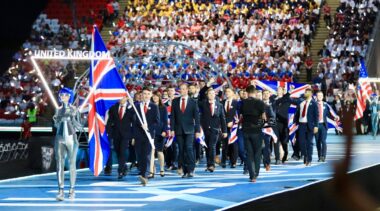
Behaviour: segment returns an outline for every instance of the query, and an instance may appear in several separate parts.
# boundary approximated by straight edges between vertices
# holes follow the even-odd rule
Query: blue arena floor
[[[55,173],[44,174],[0,181],[0,210],[80,210],[84,209],[99,210],[209,210],[224,209],[248,201],[294,189],[300,188],[325,179],[331,178],[333,163],[344,156],[343,136],[328,135],[328,154],[326,163],[318,163],[315,148],[313,162],[311,167],[305,167],[302,161],[295,161],[291,159],[284,165],[272,165],[271,171],[267,172],[262,167],[257,183],[248,183],[248,176],[242,174],[244,169],[240,166],[234,169],[217,167],[214,173],[204,172],[205,167],[204,163],[197,166],[194,179],[183,179],[174,172],[167,172],[164,178],[157,176],[148,183],[147,187],[142,187],[136,175],[136,169],[121,181],[117,181],[115,169],[112,176],[103,176],[95,177],[87,170],[79,170],[77,178],[76,200],[67,200],[58,203],[55,199],[57,188]],[[380,163],[380,138],[374,140],[369,136],[356,136],[355,141],[351,170],[354,171],[372,166]]]

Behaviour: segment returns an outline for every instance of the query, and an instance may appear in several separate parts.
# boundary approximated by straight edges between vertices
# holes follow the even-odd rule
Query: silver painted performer
[[[75,199],[75,194],[74,190],[76,181],[76,159],[78,147],[79,146],[76,134],[76,129],[81,129],[82,127],[79,121],[79,114],[76,108],[72,104],[74,96],[73,91],[68,88],[62,88],[59,92],[59,101],[61,102],[61,106],[57,109],[55,114],[53,118],[56,129],[55,145],[54,149],[55,153],[57,173],[58,185],[59,189],[56,198],[59,201],[63,201],[65,197],[64,192],[64,171],[66,155],[68,157],[70,173],[70,182],[69,199]]]

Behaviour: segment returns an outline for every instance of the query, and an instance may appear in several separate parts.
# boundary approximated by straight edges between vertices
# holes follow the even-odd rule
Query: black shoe
[[[275,165],[279,165],[280,164],[280,160],[276,160],[275,163]]]
[[[322,160],[320,156],[318,159],[318,162],[322,162]]]
[[[300,157],[294,154],[290,157],[293,159],[297,161],[301,158]]]
[[[110,176],[112,173],[112,169],[107,169],[107,167],[104,171],[104,175],[106,176]]]
[[[182,178],[187,178],[188,176],[188,174],[184,174],[183,173]]]
[[[194,177],[194,173],[193,172],[189,172],[191,173],[188,173],[187,177],[189,178],[193,178]]]
[[[323,155],[321,158],[321,162],[325,162],[325,157]]]
[[[236,168],[236,164],[232,164],[231,167],[232,168]]]
[[[247,175],[249,173],[247,169],[246,168],[243,172],[244,175]]]
[[[119,173],[118,176],[118,178],[119,180],[123,178],[123,173]]]
[[[129,169],[131,170],[133,167],[137,167],[137,164],[135,163],[133,163],[131,164]]]
[[[226,164],[224,163],[222,163],[221,166],[222,168],[226,168]]]
[[[154,173],[150,173],[148,177],[146,178],[149,179],[153,179],[154,177]]]

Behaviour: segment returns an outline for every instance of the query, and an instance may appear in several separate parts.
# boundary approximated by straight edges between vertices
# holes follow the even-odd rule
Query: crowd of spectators
[[[60,23],[58,19],[50,19],[43,13],[38,17],[33,25],[29,39],[25,41],[19,51],[15,53],[11,67],[0,78],[0,125],[19,125],[25,120],[32,119],[27,115],[32,110],[36,109],[37,117],[42,116],[45,111],[49,101],[47,93],[44,91],[40,81],[28,58],[35,50],[50,50],[55,49],[60,50],[64,49],[83,50],[88,50],[91,43],[91,36],[92,24],[97,24],[100,30],[104,24],[110,25],[118,15],[119,11],[119,2],[115,0],[109,0],[102,10],[98,13],[94,12],[91,8],[88,15],[81,18],[81,22],[76,30],[72,25]],[[53,91],[58,91],[61,86],[73,79],[77,68],[77,63],[73,62],[45,60],[46,61],[37,61],[48,83],[51,87]],[[37,124],[37,121],[32,123]]]
[[[162,40],[182,43],[207,56],[230,78],[234,86],[241,89],[248,85],[250,79],[273,80],[288,82],[299,82],[300,71],[312,71],[313,63],[310,54],[310,45],[317,26],[320,14],[324,15],[324,19],[330,32],[321,50],[315,77],[308,75],[308,80],[312,80],[318,89],[324,90],[327,94],[327,99],[332,105],[340,99],[353,103],[355,96],[349,90],[349,85],[355,84],[360,67],[360,59],[365,57],[370,42],[371,33],[375,22],[380,0],[342,0],[334,18],[330,14],[331,10],[327,4],[323,6],[322,12],[320,2],[315,0],[257,1],[165,1],[143,0],[128,1],[127,7],[122,12],[117,0],[110,0],[100,15],[93,12],[83,21],[92,22],[101,16],[104,23],[110,25],[116,20],[115,27],[107,47],[112,50],[119,49],[125,42],[142,41],[162,42]],[[0,79],[0,119],[23,119],[27,109],[36,106],[39,114],[43,113],[47,99],[27,57],[33,51],[39,49],[89,49],[91,36],[86,26],[76,29],[66,24],[60,24],[57,19],[48,19],[45,14],[41,14],[33,26],[30,38],[14,56],[14,61],[11,67]],[[45,76],[52,87],[58,89],[68,78],[72,78],[77,64],[69,62],[52,62],[43,61],[38,62],[45,71]],[[177,65],[174,60],[168,65],[159,65],[144,73],[178,77],[166,72],[179,71],[175,68],[190,68],[190,77],[195,74],[196,69],[192,71],[190,66]],[[135,48],[131,54],[138,55],[176,55],[178,48],[153,48],[146,52],[142,49]],[[122,64],[121,72],[135,68],[140,69],[145,64],[128,61]],[[84,96],[88,89],[88,83],[84,82],[80,87]],[[193,52],[189,51],[187,56],[191,57]],[[170,81],[175,78],[165,78]],[[121,17],[117,18],[121,11]]]
[[[45,14],[41,14],[35,22],[32,28],[31,34],[29,39],[25,41],[19,51],[15,53],[11,66],[0,78],[0,124],[5,125],[18,125],[22,123],[23,119],[28,119],[27,114],[28,109],[37,108],[37,116],[41,116],[45,111],[49,101],[47,95],[44,91],[34,68],[28,58],[32,54],[34,50],[46,50],[59,49],[76,49],[87,48],[85,42],[79,42],[77,31],[67,24],[61,24],[55,19],[48,19]],[[47,81],[52,88],[57,89],[63,84],[67,83],[67,80],[72,79],[77,64],[65,61],[39,60],[38,63]],[[82,33],[78,36],[82,39],[87,39],[86,33]]]
[[[331,94],[333,89],[347,90],[350,84],[355,86],[359,77],[359,73],[361,66],[360,61],[366,57],[368,48],[372,41],[371,37],[380,4],[380,0],[355,0],[341,0],[341,2],[332,21],[327,21],[333,23],[328,26],[329,30],[329,37],[325,40],[323,48],[319,52],[320,60],[318,61],[317,74],[313,81],[320,88]]]
[[[107,46],[111,49],[117,48],[126,42],[141,41],[158,41],[165,40],[179,42],[187,45],[209,57],[226,73],[232,77],[244,75],[246,78],[268,80],[297,81],[305,58],[309,53],[311,39],[315,31],[319,16],[320,4],[314,0],[282,1],[267,1],[259,2],[255,1],[211,2],[183,1],[171,2],[140,1],[136,0],[131,2],[125,9],[123,16],[119,18],[112,37]],[[158,54],[163,52],[154,52],[161,49],[153,49],[149,54]],[[134,64],[125,64],[130,67]]]

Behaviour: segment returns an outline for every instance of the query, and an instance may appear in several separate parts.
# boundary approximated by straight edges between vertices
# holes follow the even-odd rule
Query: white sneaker
[[[75,199],[75,193],[73,188],[71,188],[69,192],[68,198],[71,200]]]
[[[56,200],[59,201],[64,201],[64,190],[63,189],[59,189],[58,194],[56,197]]]

